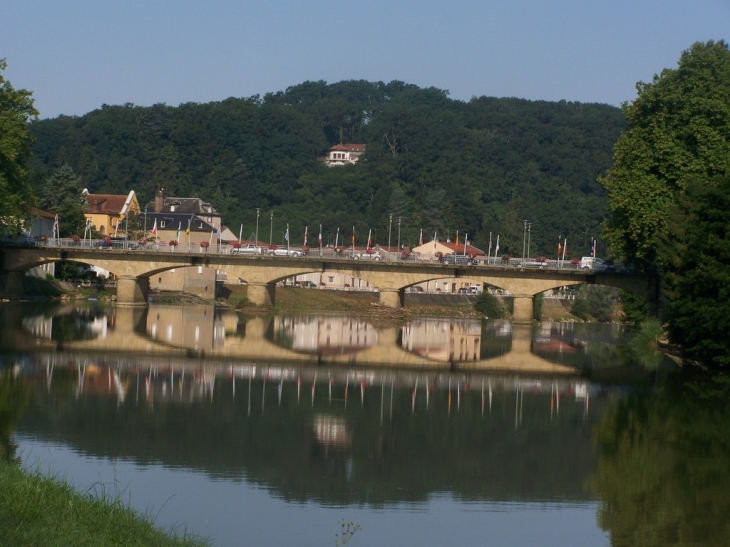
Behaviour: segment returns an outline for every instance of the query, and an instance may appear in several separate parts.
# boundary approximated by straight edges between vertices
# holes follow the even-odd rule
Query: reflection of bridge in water
[[[531,325],[511,325],[511,345],[507,352],[485,359],[478,348],[481,343],[481,322],[443,319],[414,321],[402,328],[376,328],[365,320],[342,316],[318,316],[315,321],[305,316],[283,317],[255,316],[243,318],[234,312],[221,312],[212,306],[181,307],[177,306],[152,306],[148,308],[117,307],[105,320],[96,317],[91,324],[96,336],[82,340],[56,341],[50,338],[48,322],[52,318],[42,317],[21,319],[7,316],[10,312],[6,307],[2,347],[23,350],[48,350],[105,355],[122,353],[197,359],[209,364],[232,361],[248,361],[341,366],[370,366],[418,369],[445,369],[469,371],[491,371],[575,375],[581,372],[572,367],[554,363],[532,353],[533,329]],[[440,324],[441,337],[435,335],[434,320]],[[509,335],[509,327],[502,335]]]

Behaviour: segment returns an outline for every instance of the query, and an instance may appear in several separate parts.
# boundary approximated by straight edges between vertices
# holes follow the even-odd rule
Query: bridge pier
[[[255,305],[260,306],[273,307],[275,304],[275,283],[249,283],[247,287],[247,298]]]
[[[515,293],[513,303],[514,308],[513,311],[513,323],[518,324],[529,324],[533,323],[534,317],[534,295],[516,294]]]
[[[398,309],[402,308],[404,305],[404,299],[405,289],[398,289],[394,290],[390,289],[380,289],[379,298],[379,303]]]
[[[23,280],[25,275],[25,271],[8,271],[0,273],[0,297],[10,299],[20,299],[23,295]]]
[[[117,278],[117,297],[116,301],[117,305],[128,306],[145,306],[148,304],[149,282],[149,278],[145,277],[140,277],[122,276]]]

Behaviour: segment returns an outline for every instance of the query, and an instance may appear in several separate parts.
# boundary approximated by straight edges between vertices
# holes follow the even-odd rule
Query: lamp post
[[[274,217],[273,211],[271,211],[270,220],[271,218],[270,233],[270,238],[269,247],[273,246],[272,245],[273,235],[273,215]]]
[[[527,231],[527,238],[528,236],[527,243],[527,259],[529,262],[530,252],[530,244],[531,228],[531,224],[532,223],[528,222]]]
[[[398,217],[398,251],[400,254],[400,248],[401,230],[401,222],[402,218],[400,217]]]
[[[255,234],[256,242],[255,240],[256,248],[258,248],[258,238],[259,220],[260,208],[256,208],[256,229]]]
[[[525,252],[526,238],[528,221],[524,219],[523,224],[524,222],[523,235],[523,244],[522,261],[524,267],[525,257]]]
[[[148,203],[145,207],[144,229],[144,233],[143,238],[146,239],[147,237],[147,231],[146,227],[147,223],[147,217]]]
[[[392,220],[392,214],[393,213],[389,214],[389,223],[388,244],[388,260],[391,260],[391,240]]]

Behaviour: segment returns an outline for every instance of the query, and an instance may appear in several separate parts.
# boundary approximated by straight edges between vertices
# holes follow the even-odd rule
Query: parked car
[[[370,253],[364,252],[359,252],[351,253],[351,258],[357,260],[363,259],[364,260],[375,260],[379,261],[384,259],[384,254],[379,251],[374,251]]]
[[[581,257],[580,268],[585,270],[600,271],[606,271],[607,267],[603,259],[596,257]]]
[[[452,253],[453,254],[446,254],[440,257],[439,260],[440,262],[448,265],[453,264],[471,265],[476,266],[478,263],[477,259],[469,256]]]
[[[274,249],[269,249],[267,252],[272,256],[278,256],[301,257],[305,254],[302,249],[286,248],[279,247]]]
[[[314,282],[310,281],[301,281],[303,282],[299,283],[299,286],[303,288],[317,288],[317,286]]]
[[[93,247],[95,248],[104,249],[111,249],[113,245],[113,243],[111,239],[107,238],[99,240],[98,240],[93,243]]]
[[[239,247],[235,247],[230,250],[230,254],[246,254],[261,255],[263,251],[261,247],[255,244],[247,243],[248,244],[243,244]]]

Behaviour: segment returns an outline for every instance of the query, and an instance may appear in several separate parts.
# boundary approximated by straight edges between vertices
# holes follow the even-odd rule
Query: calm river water
[[[348,546],[492,545],[497,546],[724,545],[730,537],[728,381],[676,373],[662,357],[632,347],[630,332],[618,325],[550,324],[518,328],[507,322],[423,318],[398,328],[377,328],[366,319],[337,315],[244,316],[207,306],[151,306],[147,309],[15,305],[3,304],[0,343],[0,382],[10,383],[20,395],[10,424],[10,438],[0,438],[0,456],[66,479],[82,491],[117,496],[165,528],[207,537],[217,546],[342,546],[342,522],[359,526]]]

